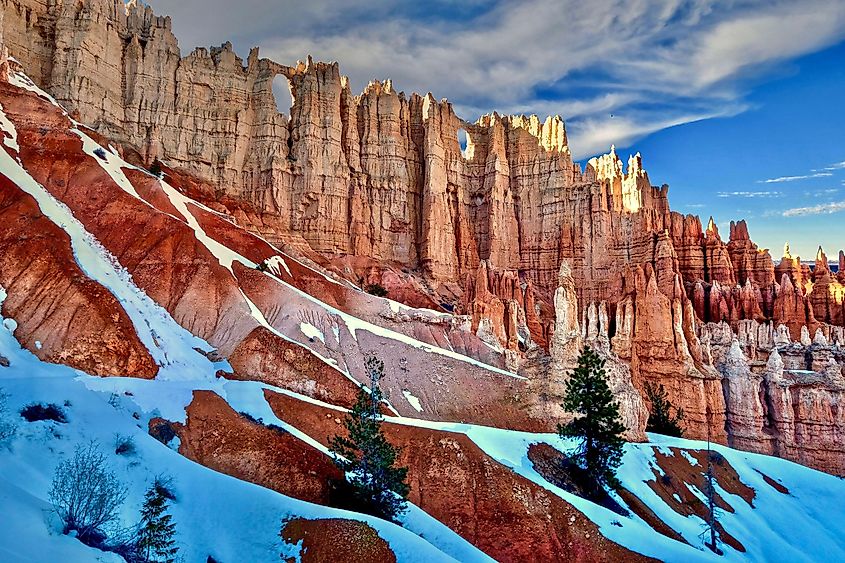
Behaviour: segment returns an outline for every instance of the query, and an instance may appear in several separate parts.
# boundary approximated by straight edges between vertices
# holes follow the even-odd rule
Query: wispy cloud
[[[801,180],[824,177],[829,177],[833,174],[829,172],[817,172],[815,173],[803,175],[785,176],[774,178],[762,180],[758,181],[758,183],[776,183],[791,182]]]
[[[838,170],[845,169],[845,160],[840,162],[834,163],[826,167],[818,169],[813,169],[812,172],[825,171],[834,171]]]
[[[575,158],[588,156],[614,143],[621,147],[655,131],[683,123],[734,114],[748,107],[744,96],[751,84],[778,70],[778,64],[821,49],[845,38],[845,2],[822,0],[751,0],[724,3],[717,0],[593,0],[469,0],[461,3],[445,0],[419,3],[390,0],[349,0],[341,4],[327,1],[225,0],[148,0],[159,13],[170,13],[184,54],[196,45],[218,44],[230,38],[243,55],[253,43],[262,46],[262,54],[288,65],[310,53],[318,60],[338,60],[357,91],[373,78],[392,78],[396,88],[449,98],[468,120],[488,111],[560,114],[567,120]]]
[[[715,194],[720,198],[729,198],[733,197],[742,198],[774,198],[783,197],[784,193],[775,191],[738,191],[728,192],[722,191]]]
[[[792,217],[829,214],[845,211],[845,201],[838,202],[832,202],[824,203],[812,206],[794,208],[783,211],[781,216],[788,217]]]
[[[808,192],[804,192],[807,197],[821,198],[833,195],[841,191],[840,188],[830,188]]]

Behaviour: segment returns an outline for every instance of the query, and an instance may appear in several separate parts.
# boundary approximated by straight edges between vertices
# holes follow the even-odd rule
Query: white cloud
[[[815,215],[830,214],[845,211],[845,201],[841,201],[839,202],[832,202],[820,204],[813,206],[794,208],[786,210],[781,214],[785,217],[793,217]]]
[[[721,191],[723,192],[717,192],[717,197],[722,198],[729,198],[733,197],[744,198],[774,198],[783,197],[783,193],[774,191],[739,191],[727,192]]]
[[[758,80],[784,61],[824,48],[845,38],[845,2],[822,0],[748,0],[726,3],[715,0],[592,0],[477,0],[459,3],[443,0],[426,5],[395,0],[349,0],[342,3],[319,0],[305,2],[261,0],[149,0],[158,13],[173,13],[174,30],[181,39],[183,55],[196,44],[218,44],[230,38],[243,56],[250,45],[259,44],[263,55],[288,65],[310,54],[317,60],[338,60],[357,91],[373,78],[391,78],[397,88],[449,98],[468,120],[486,112],[560,114],[568,123],[573,151],[577,158],[593,154],[613,143],[623,147],[657,130],[692,121],[734,114],[747,108],[743,97],[751,80]]]
[[[845,161],[841,161],[841,162],[834,163],[828,166],[821,169],[819,170],[828,171],[833,171],[843,169],[845,169]],[[812,171],[816,171],[818,170],[814,170]]]
[[[758,183],[776,183],[791,182],[800,180],[824,177],[829,177],[833,175],[829,172],[817,172],[812,174],[789,176],[785,176],[774,178],[762,180],[758,181]]]

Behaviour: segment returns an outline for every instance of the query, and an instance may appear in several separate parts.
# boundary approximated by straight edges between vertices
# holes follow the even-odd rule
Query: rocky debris
[[[193,349],[207,358],[210,362],[216,363],[226,361],[226,358],[222,355],[218,351],[213,349],[206,351],[198,347],[194,347]]]
[[[0,367],[4,367],[6,368],[10,366],[10,362],[9,359],[2,355],[0,355]]]

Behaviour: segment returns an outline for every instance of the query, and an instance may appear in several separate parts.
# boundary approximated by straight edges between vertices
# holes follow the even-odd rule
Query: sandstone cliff
[[[534,387],[565,376],[564,361],[580,343],[590,343],[608,354],[616,377],[641,393],[646,380],[663,382],[673,402],[685,409],[688,436],[713,438],[840,472],[842,422],[835,412],[845,339],[845,253],[839,252],[839,273],[834,275],[821,248],[812,269],[786,251],[778,264],[751,240],[745,221],[732,222],[726,243],[712,218],[704,228],[699,218],[670,211],[667,186],[653,187],[638,153],[624,162],[613,150],[581,166],[573,161],[562,119],[488,114],[472,124],[459,118],[445,99],[399,92],[390,81],[372,83],[356,96],[336,63],[302,62],[289,66],[260,58],[255,48],[244,62],[228,43],[182,56],[167,17],[157,16],[149,7],[113,0],[50,1],[2,0],[2,41],[34,79],[77,117],[120,146],[124,157],[142,165],[161,158],[179,187],[228,219],[358,283],[387,280],[391,296],[410,304],[447,308],[464,316],[414,318],[403,310],[375,313],[375,303],[337,292],[312,272],[295,289],[318,294],[332,305],[428,343],[526,374]],[[254,294],[278,330],[292,331],[300,321],[278,312],[277,302],[299,303],[327,335],[338,317],[316,309],[294,291],[267,290],[267,281],[234,267],[235,283],[212,261],[206,272],[217,288],[214,307],[197,315],[184,307],[203,298],[191,264],[170,264],[176,284],[163,288],[149,264],[149,239],[115,242],[140,284],[190,328],[231,354],[243,371],[282,372],[287,385],[301,385],[304,368],[317,394],[337,391],[348,402],[350,390],[326,377],[335,373],[291,357],[293,347],[267,342],[239,299],[240,284]],[[34,174],[103,233],[115,231],[117,217],[101,214],[79,189],[79,163],[49,164],[62,150],[30,154]],[[779,387],[760,379],[761,364],[803,354],[805,377],[776,376]],[[440,416],[484,416],[484,396],[438,410]],[[359,347],[348,353],[339,342],[315,345],[341,365],[357,366]],[[275,254],[239,230],[237,247],[258,263]],[[640,433],[645,414],[641,399],[629,394],[625,402],[629,428]],[[273,80],[287,80],[294,106],[280,114],[272,93]],[[234,236],[214,213],[193,209],[220,241]],[[184,226],[157,219],[173,231],[160,238],[194,244]],[[493,398],[503,392],[501,381],[479,384]],[[424,385],[423,398],[437,405],[437,385]],[[137,239],[148,226],[138,219],[131,231]],[[461,150],[458,130],[466,130],[467,147]],[[518,399],[536,405],[534,391]],[[0,55],[0,75],[9,72]],[[397,379],[395,393],[409,383]],[[162,198],[152,186],[148,198]],[[30,122],[30,141],[38,134]],[[559,278],[564,262],[570,272]]]

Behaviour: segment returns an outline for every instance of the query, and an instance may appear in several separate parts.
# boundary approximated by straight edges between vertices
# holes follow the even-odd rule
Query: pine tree
[[[150,173],[157,177],[160,177],[162,172],[161,162],[156,157],[150,166],[149,171]]]
[[[566,392],[562,405],[566,411],[581,414],[567,424],[558,424],[558,432],[561,437],[579,438],[581,442],[577,452],[569,458],[583,469],[593,481],[594,493],[600,493],[604,485],[614,487],[619,485],[615,475],[616,469],[621,464],[624,427],[620,420],[618,404],[614,402],[612,393],[607,383],[604,368],[605,361],[589,347],[585,347],[578,359],[578,364],[566,385]]]
[[[173,538],[175,533],[175,525],[172,521],[172,516],[166,513],[168,506],[165,490],[156,481],[145,494],[145,498],[141,513],[140,529],[137,544],[137,552],[142,561],[146,563],[173,563],[178,549]]]
[[[715,497],[716,493],[714,483],[715,479],[713,466],[712,464],[715,452],[711,452],[711,411],[708,405],[706,410],[707,430],[707,469],[705,475],[705,493],[707,500],[707,516],[705,522],[705,529],[703,533],[705,537],[704,545],[718,555],[723,555],[723,551],[719,548],[719,538],[717,529],[718,523],[718,511],[716,506]]]
[[[645,389],[647,397],[652,406],[649,416],[646,431],[653,432],[669,436],[682,437],[684,432],[679,423],[684,419],[684,413],[683,409],[674,407],[669,401],[663,384],[656,385],[648,380],[645,384]],[[670,413],[674,408],[675,414]]]
[[[406,499],[410,489],[406,482],[407,468],[395,466],[400,449],[387,441],[381,428],[382,417],[379,408],[383,396],[377,383],[383,375],[384,366],[382,361],[370,355],[364,363],[371,381],[369,394],[363,387],[359,390],[355,405],[345,419],[344,423],[348,436],[335,436],[330,442],[330,451],[335,455],[335,462],[346,475],[350,508],[389,520],[394,520],[406,510]]]

